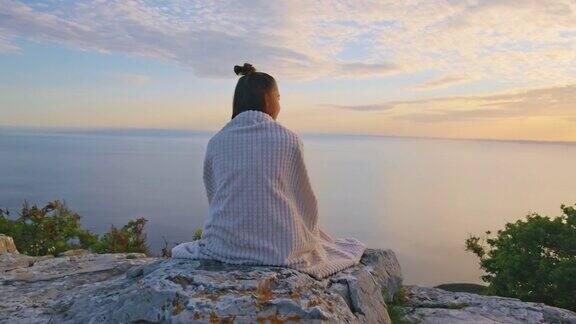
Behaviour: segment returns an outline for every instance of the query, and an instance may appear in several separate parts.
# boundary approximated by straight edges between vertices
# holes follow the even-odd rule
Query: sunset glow
[[[576,141],[576,1],[536,1],[495,0],[491,1],[264,1],[22,1],[0,0],[0,126],[120,127],[216,130],[229,120],[235,80],[233,65],[250,61],[258,70],[272,74],[279,82],[283,108],[278,120],[301,133],[349,133],[436,137]]]

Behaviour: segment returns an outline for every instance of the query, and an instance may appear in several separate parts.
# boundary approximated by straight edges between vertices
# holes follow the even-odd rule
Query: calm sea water
[[[430,285],[448,282],[479,282],[480,272],[475,258],[464,251],[464,241],[470,234],[499,229],[506,223],[520,218],[532,211],[552,215],[558,214],[560,203],[576,204],[576,144],[449,140],[364,136],[304,135],[306,164],[319,201],[322,225],[335,236],[355,236],[375,248],[389,248],[397,251],[407,283]],[[50,131],[2,129],[0,133],[0,206],[16,212],[24,199],[42,204],[50,200],[63,199],[83,216],[83,225],[101,234],[112,224],[121,225],[136,217],[146,217],[149,221],[147,229],[150,243],[157,251],[162,244],[163,237],[170,242],[189,241],[195,228],[202,225],[207,216],[207,204],[202,183],[202,165],[204,150],[210,134],[173,131]]]

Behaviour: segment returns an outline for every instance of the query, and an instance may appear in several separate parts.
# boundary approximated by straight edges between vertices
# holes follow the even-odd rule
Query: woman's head
[[[234,65],[234,72],[241,76],[236,85],[233,101],[233,111],[232,118],[244,111],[253,110],[257,110],[266,113],[276,120],[280,109],[278,88],[275,79],[267,73],[259,72],[250,64],[246,63],[242,66]]]

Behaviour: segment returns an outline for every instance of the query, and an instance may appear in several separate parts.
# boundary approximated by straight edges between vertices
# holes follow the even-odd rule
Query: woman
[[[365,249],[365,245],[355,239],[334,240],[318,227],[317,202],[311,187],[304,163],[302,142],[297,135],[275,121],[280,109],[278,87],[273,77],[265,73],[257,72],[252,65],[247,63],[242,66],[234,66],[236,75],[242,75],[237,83],[234,95],[232,119],[209,141],[204,163],[204,182],[208,198],[210,212],[200,240],[177,245],[171,252],[174,258],[212,259],[235,264],[270,265],[290,267],[309,274],[317,278],[323,278],[358,262]]]

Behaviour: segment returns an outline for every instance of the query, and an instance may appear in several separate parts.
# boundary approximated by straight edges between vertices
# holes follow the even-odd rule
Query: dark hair
[[[253,110],[264,112],[265,104],[264,96],[276,86],[275,79],[267,73],[259,72],[249,63],[244,63],[243,66],[234,65],[234,72],[238,75],[242,75],[237,82],[234,94],[233,103],[233,111],[232,118],[244,111]]]

